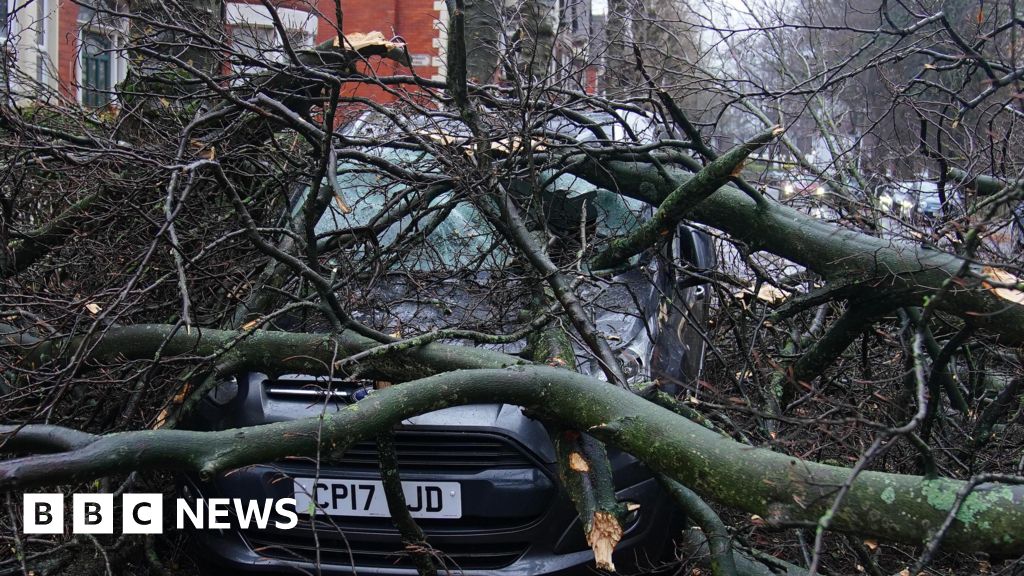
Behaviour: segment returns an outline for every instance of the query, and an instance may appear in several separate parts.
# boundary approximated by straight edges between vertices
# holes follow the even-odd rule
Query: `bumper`
[[[195,532],[194,539],[203,559],[236,572],[256,574],[362,574],[403,576],[417,573],[400,552],[402,545],[389,520],[350,524],[346,518],[333,518],[337,526],[320,526],[315,540],[307,517],[300,516],[300,526],[287,532],[268,530],[211,530]],[[504,522],[492,525],[454,520],[420,522],[429,542],[441,553],[448,571],[469,575],[546,575],[582,573],[593,567],[593,554],[586,545],[581,526],[570,502],[559,495],[551,499],[541,514],[519,524]],[[639,513],[628,524],[615,556],[617,566],[642,566],[661,557],[675,532],[673,508],[654,479],[647,479],[617,492],[619,499],[640,503]],[[242,475],[260,475],[260,470],[248,469]],[[532,503],[523,500],[523,508],[529,509]],[[193,482],[190,490],[198,490]]]

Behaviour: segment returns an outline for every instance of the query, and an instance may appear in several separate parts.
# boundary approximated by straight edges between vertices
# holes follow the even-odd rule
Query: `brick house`
[[[88,105],[103,105],[109,101],[114,86],[126,77],[127,63],[125,55],[117,50],[123,31],[123,24],[87,8],[87,1],[76,4],[68,0],[0,0],[0,43],[4,45],[5,67],[15,66],[23,75]],[[379,30],[386,35],[401,35],[407,42],[417,73],[429,78],[443,78],[443,64],[438,54],[445,41],[443,26],[447,16],[443,0],[344,0],[344,33]],[[223,19],[238,49],[244,53],[264,52],[280,44],[267,9],[257,1],[243,0],[223,3]],[[276,2],[278,13],[293,45],[306,47],[334,36],[334,0],[313,0],[309,2],[294,1]],[[25,88],[14,84],[14,91]]]
[[[12,76],[12,90],[31,96],[31,90],[14,79],[28,77],[86,105],[101,106],[112,101],[114,87],[126,77],[128,62],[124,52],[117,50],[125,31],[123,22],[88,8],[89,0],[82,0],[77,4],[69,0],[0,0],[0,43],[3,47],[4,62],[0,75],[7,77],[8,67],[16,67],[21,74]],[[447,13],[444,0],[342,0],[344,33],[380,31],[387,36],[401,36],[407,44],[414,68],[420,76],[436,79],[444,79],[443,49],[447,41]],[[249,55],[266,54],[281,46],[269,12],[258,0],[237,0],[222,3],[222,16],[236,50]],[[309,46],[334,36],[335,0],[276,0],[275,5],[293,46]],[[537,0],[558,14],[573,14],[572,19],[563,23],[570,32],[569,50],[575,53],[586,46],[590,29],[590,0]],[[387,74],[398,71],[392,61],[380,61],[378,73]],[[385,93],[367,86],[363,95],[377,99],[388,99]],[[589,70],[587,84],[592,85],[593,70]],[[581,27],[577,20],[585,17],[586,26]]]

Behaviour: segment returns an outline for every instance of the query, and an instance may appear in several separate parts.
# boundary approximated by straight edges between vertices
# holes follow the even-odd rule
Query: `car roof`
[[[605,111],[591,110],[551,111],[543,123],[543,128],[534,131],[565,136],[581,143],[600,142],[600,137],[591,127],[598,127],[609,141],[620,142],[633,141],[639,143],[650,143],[665,135],[652,117],[635,111],[621,110],[614,114]],[[420,134],[436,141],[452,144],[470,140],[470,131],[462,120],[450,116],[438,114],[415,116],[407,119],[406,132]],[[342,131],[346,135],[370,137],[383,135],[394,131],[394,123],[386,116],[374,111],[368,111],[347,125]],[[500,147],[502,141],[509,150],[516,143],[512,141],[516,130],[514,123],[502,129],[507,136],[495,143]]]

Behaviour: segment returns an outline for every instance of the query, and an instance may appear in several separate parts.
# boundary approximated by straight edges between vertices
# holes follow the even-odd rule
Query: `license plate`
[[[296,505],[296,510],[301,513],[315,512],[329,515],[367,517],[391,517],[382,483],[378,480],[368,480],[296,478],[294,482]],[[442,518],[457,519],[462,517],[460,484],[455,482],[427,482],[403,481],[402,486],[408,508],[413,518]]]

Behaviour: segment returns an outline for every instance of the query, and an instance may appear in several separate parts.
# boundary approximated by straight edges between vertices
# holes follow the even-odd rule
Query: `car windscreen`
[[[484,215],[469,201],[457,198],[452,190],[430,192],[428,216],[415,222],[408,215],[397,220],[376,234],[375,242],[381,253],[399,247],[404,255],[404,267],[421,270],[462,269],[499,269],[507,266],[509,255]],[[573,243],[595,245],[607,239],[633,230],[642,220],[645,208],[643,203],[596,187],[584,180],[570,175],[540,172],[537,180],[546,184],[542,197],[543,209],[550,231]],[[336,189],[344,196],[331,203],[315,227],[318,235],[362,229],[372,225],[381,215],[404,202],[422,199],[427,192],[364,164],[349,162],[339,164]],[[385,147],[375,153],[383,160],[426,172],[437,172],[438,168],[430,156],[420,152]],[[519,180],[508,187],[514,193],[532,188]]]

